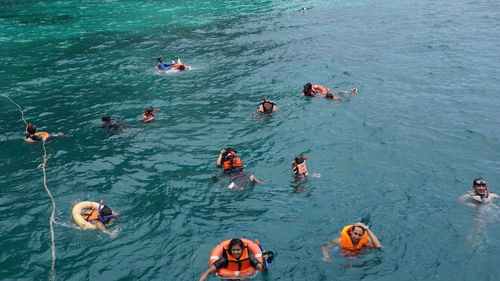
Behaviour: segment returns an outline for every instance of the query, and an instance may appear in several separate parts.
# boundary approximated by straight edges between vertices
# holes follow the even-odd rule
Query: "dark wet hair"
[[[178,68],[178,70],[185,70],[185,68],[186,70],[185,65],[180,65]]]
[[[146,113],[149,113],[154,111],[153,107],[147,107],[145,110]]]
[[[37,129],[36,125],[34,125],[30,123],[29,123],[26,130],[29,134],[35,134]]]
[[[300,164],[304,162],[304,157],[303,159],[302,155],[296,155],[294,159],[294,161],[298,164]]]
[[[364,234],[365,230],[363,227],[359,226],[353,226],[351,229],[351,233],[356,227],[360,227],[358,228],[362,229],[363,233],[361,234]]]
[[[486,185],[486,181],[482,178],[478,178],[473,181],[473,186],[484,186]]]
[[[244,245],[243,241],[241,239],[237,238],[233,238],[230,242],[229,245],[229,249],[231,252],[232,247],[236,245],[239,245],[243,250]]]
[[[110,219],[111,221],[111,217],[113,214],[112,210],[111,208],[107,206],[103,206],[100,211],[101,218],[103,219],[103,223],[109,223]]]
[[[303,89],[303,93],[306,94],[307,94],[312,91],[312,84],[308,82],[308,83],[305,84]]]
[[[161,58],[162,59],[163,59],[162,56],[159,56],[156,58],[159,62]]]
[[[334,95],[331,93],[327,93],[325,96],[325,98],[334,98]]]
[[[106,114],[102,116],[101,119],[103,122],[109,122],[111,120],[111,116],[107,114]]]

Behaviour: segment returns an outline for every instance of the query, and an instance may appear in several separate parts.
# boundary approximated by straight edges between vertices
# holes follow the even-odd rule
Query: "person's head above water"
[[[304,162],[305,159],[304,159],[302,155],[296,155],[294,159],[294,161],[296,164],[300,164]]]
[[[488,197],[489,193],[488,186],[487,188],[487,183],[484,179],[480,178],[478,178],[473,181],[473,185],[472,187],[474,191],[477,195],[484,196]]]
[[[244,244],[242,240],[238,238],[235,238],[231,240],[229,244],[229,249],[231,254],[234,258],[239,259],[242,254],[243,250]]]
[[[111,208],[107,206],[103,205],[103,206],[100,211],[100,218],[102,221],[102,222],[106,224],[109,223],[109,222],[113,216],[113,213]]]
[[[348,232],[350,238],[353,243],[353,244],[357,244],[361,239],[365,231],[361,226],[353,226],[349,232],[349,234]]]
[[[154,108],[152,107],[148,107],[145,109],[145,113],[152,113],[154,110]]]
[[[104,114],[101,118],[102,121],[105,122],[110,122],[111,120],[111,116],[107,114]]]
[[[162,56],[159,56],[155,59],[157,59],[157,61],[161,63],[162,61],[163,63],[163,59]]]
[[[181,71],[186,69],[185,65],[184,64],[180,64],[182,65],[178,66],[178,70],[182,70]]]
[[[30,134],[35,134],[37,129],[36,125],[34,125],[30,123],[27,126],[26,131]]]
[[[312,90],[312,84],[310,83],[306,83],[303,88],[303,93],[305,94],[309,94]]]

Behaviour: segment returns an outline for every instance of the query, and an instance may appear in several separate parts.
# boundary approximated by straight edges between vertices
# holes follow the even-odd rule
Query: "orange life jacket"
[[[85,211],[83,215],[81,216],[88,222],[92,222],[94,220],[99,220],[99,211],[98,213],[97,209],[90,209],[86,211]]]
[[[368,243],[368,239],[366,231],[365,230],[360,240],[356,246],[354,246],[352,242],[348,232],[353,228],[353,225],[347,225],[349,226],[345,226],[340,234],[341,238],[341,243],[340,247],[343,249],[348,250],[359,250],[363,248]]]
[[[228,245],[224,247],[224,253],[225,251],[227,257],[228,263],[227,269],[233,271],[244,271],[245,269],[252,268],[250,261],[249,253],[247,244],[244,244],[242,251],[242,254],[239,259],[234,258],[231,254]]]
[[[227,160],[223,162],[223,168],[224,170],[228,170],[232,168],[238,167],[242,167],[243,165],[243,164],[240,158],[236,157],[236,153],[232,152],[229,153],[233,156],[232,159]]]

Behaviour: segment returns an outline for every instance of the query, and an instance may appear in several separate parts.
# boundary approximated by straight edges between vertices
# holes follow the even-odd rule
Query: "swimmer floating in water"
[[[154,120],[155,118],[155,113],[161,109],[153,109],[153,107],[149,107],[147,108],[146,108],[144,113],[141,117],[140,120],[144,122],[150,122]]]
[[[305,160],[309,159],[309,157],[307,157],[303,158],[302,155],[296,155],[292,163],[292,171],[295,177],[300,178],[304,178],[308,176],[309,175],[306,164]]]
[[[171,67],[175,65],[175,61],[172,59],[170,64],[166,63],[163,62],[163,60],[162,56],[158,56],[157,58],[158,64],[155,66],[156,70],[161,71],[165,71],[171,69]]]
[[[490,193],[489,189],[485,180],[481,178],[478,178],[473,181],[472,190],[465,194],[459,197],[459,201],[464,203],[468,206],[474,208],[481,204],[491,203],[493,198],[499,198],[500,196],[494,193]],[[469,199],[473,202],[464,202]]]
[[[321,97],[334,99],[338,99],[340,97],[329,91],[331,90],[330,89],[320,85],[314,85],[310,83],[306,83],[303,88],[303,93],[302,91],[303,96],[316,97]],[[353,94],[358,92],[358,88],[353,88],[347,91],[343,90],[339,90],[338,94],[347,94],[345,93]]]
[[[216,247],[214,249],[210,255],[210,266],[200,277],[198,281],[205,281],[211,273],[216,273],[225,279],[233,280],[233,277],[238,280],[242,278],[247,277],[248,278],[253,275],[256,271],[268,271],[267,264],[272,262],[274,255],[273,251],[263,252],[259,245],[247,239],[234,238],[223,242]]]
[[[254,176],[255,175],[250,175],[244,171],[243,164],[241,160],[237,155],[237,151],[230,147],[221,149],[216,162],[216,166],[224,168],[224,173],[232,178],[232,182],[227,187],[235,191],[240,191],[244,189],[248,184],[253,183],[263,183]]]
[[[102,199],[99,203],[99,209],[91,208],[86,211],[82,215],[83,219],[88,222],[94,225],[96,228],[104,233],[108,234],[110,238],[115,238],[118,234],[107,231],[105,226],[111,222],[111,219],[117,216],[110,207],[103,205],[104,201]]]
[[[111,116],[107,114],[105,114],[101,117],[101,121],[104,123],[100,126],[100,128],[104,128],[112,130],[117,130],[125,128],[130,126],[127,126],[123,123],[120,121],[113,118],[111,118]]]
[[[331,260],[329,254],[330,249],[335,245],[338,245],[341,249],[342,253],[347,256],[354,256],[359,253],[362,249],[371,248],[381,248],[382,246],[380,242],[373,232],[364,224],[360,222],[351,225],[345,226],[341,232],[339,237],[333,239],[332,242],[328,242],[322,245],[323,260],[327,262]]]
[[[270,99],[269,101],[265,95],[263,100],[256,111],[261,113],[268,114],[272,113],[279,110],[278,106],[272,101]]]
[[[27,142],[32,142],[45,141],[53,139],[62,136],[66,136],[62,133],[52,134],[50,134],[46,132],[36,132],[37,130],[37,126],[30,123],[29,123],[26,128],[25,136],[24,140]]]

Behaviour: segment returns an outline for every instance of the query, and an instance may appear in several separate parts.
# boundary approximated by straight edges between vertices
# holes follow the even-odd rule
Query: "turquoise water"
[[[493,192],[500,192],[499,98],[500,82],[500,4],[496,1],[397,1],[381,0],[333,1],[2,1],[0,7],[0,90],[21,105],[28,121],[39,125],[40,131],[63,132],[74,136],[48,142],[47,182],[57,204],[55,227],[57,253],[56,270],[57,280],[196,280],[207,267],[209,251],[222,240],[237,237],[256,239],[279,254],[270,272],[256,276],[255,280],[492,280],[498,279],[500,251],[500,211],[496,205],[472,211],[455,199],[468,190],[474,177],[486,177]],[[49,221],[51,208],[38,167],[43,154],[42,145],[22,142],[24,127],[16,107],[1,96],[0,210],[0,280],[47,280],[51,263]],[[337,236],[343,226],[361,220],[367,221],[384,246],[382,251],[371,251],[359,260],[347,260],[332,252],[333,262],[323,263],[319,246]],[[103,199],[122,216],[109,230],[119,233],[117,239],[77,228],[70,218],[74,202]],[[266,183],[237,193],[227,189],[227,181],[215,182],[211,178],[219,173],[214,163],[220,147],[236,147],[248,170]],[[360,88],[360,93],[350,99],[335,101],[302,98],[299,92],[306,81],[337,89]],[[183,58],[194,70],[182,73],[156,74],[153,67],[157,55]],[[290,162],[298,152],[310,157],[307,168],[315,175],[298,187],[292,179]],[[118,134],[94,128],[105,112],[133,126]],[[265,94],[285,110],[266,119],[252,113]],[[143,126],[136,119],[148,105],[160,108],[157,121]],[[298,11],[303,6],[313,6],[312,11]]]

